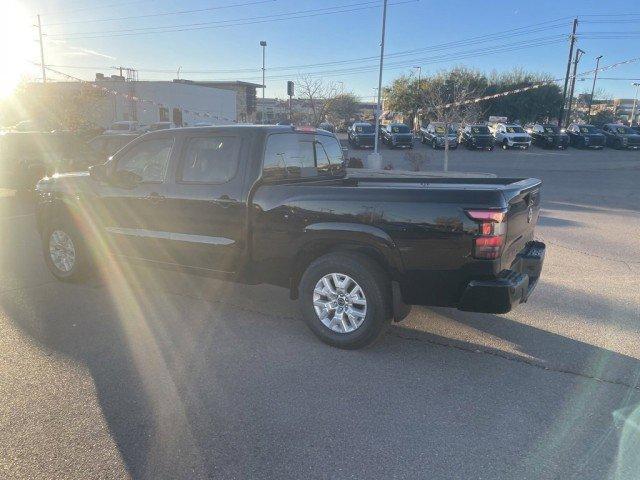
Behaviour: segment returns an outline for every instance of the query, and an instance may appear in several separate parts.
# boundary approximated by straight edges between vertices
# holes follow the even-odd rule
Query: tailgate
[[[526,243],[533,240],[535,227],[538,221],[540,208],[540,197],[541,181],[537,179],[530,179],[524,182],[518,182],[524,184],[521,188],[513,189],[509,189],[504,192],[508,205],[507,218],[507,232],[504,252],[502,256],[502,268],[509,268],[511,264],[515,259],[517,254],[524,248]]]

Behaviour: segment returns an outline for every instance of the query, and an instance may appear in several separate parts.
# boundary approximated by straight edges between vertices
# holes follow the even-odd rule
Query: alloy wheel
[[[76,258],[76,250],[72,239],[64,230],[55,230],[50,234],[49,245],[49,252],[51,260],[54,265],[60,272],[67,273],[71,272],[75,264]]]
[[[367,301],[363,290],[355,280],[346,274],[338,273],[331,273],[322,277],[315,286],[313,294],[313,306],[319,320],[329,329],[338,333],[351,333],[360,327],[365,319],[367,311]]]

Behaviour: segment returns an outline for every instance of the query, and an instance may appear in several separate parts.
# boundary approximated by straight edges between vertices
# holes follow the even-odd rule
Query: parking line
[[[22,218],[30,217],[34,215],[34,213],[28,213],[30,214],[25,214],[12,216],[8,217],[0,217],[0,221],[8,220],[12,220]]]
[[[542,153],[526,152],[516,152],[522,155],[526,155],[547,156],[570,156],[570,154],[568,153],[564,153],[546,152]]]

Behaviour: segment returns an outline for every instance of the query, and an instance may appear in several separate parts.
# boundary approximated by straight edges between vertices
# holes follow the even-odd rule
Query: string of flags
[[[537,89],[541,87],[559,82],[564,80],[564,78],[559,78],[540,82],[524,87],[519,88],[508,91],[498,93],[477,98],[444,104],[439,108],[446,108],[477,103],[488,100]],[[575,75],[572,75],[568,78],[582,77],[593,73],[612,69],[625,64],[628,64],[640,61],[640,57],[637,57],[601,67]]]
[[[68,78],[90,85],[92,88],[97,89],[105,93],[120,96],[130,101],[139,102],[144,106],[146,104],[158,107],[165,107],[162,103],[142,98],[138,96],[117,91],[92,81],[84,80],[49,67],[44,67],[48,70]],[[216,115],[209,111],[198,111],[190,109],[179,109],[184,113],[195,115],[197,117],[236,123],[238,121],[222,116]]]

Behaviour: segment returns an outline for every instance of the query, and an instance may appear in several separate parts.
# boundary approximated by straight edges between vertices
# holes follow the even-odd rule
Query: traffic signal
[[[288,81],[287,84],[287,95],[291,97],[294,96],[294,82],[292,81]]]

